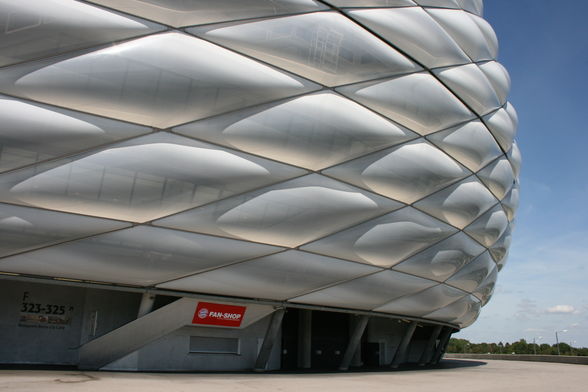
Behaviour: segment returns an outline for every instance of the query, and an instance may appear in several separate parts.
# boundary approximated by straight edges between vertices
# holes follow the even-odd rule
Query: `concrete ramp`
[[[191,323],[198,300],[193,298],[182,298],[124,325],[81,346],[79,369],[98,369],[139,349],[147,344],[156,340],[182,327]]]

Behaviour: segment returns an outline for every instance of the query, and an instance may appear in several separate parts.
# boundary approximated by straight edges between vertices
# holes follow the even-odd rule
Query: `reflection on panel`
[[[339,88],[337,91],[369,107],[420,134],[425,135],[457,124],[474,118],[474,114],[465,107],[453,94],[431,75],[427,73],[417,73],[377,82],[370,82]]]
[[[375,272],[376,268],[292,250],[221,268],[158,285],[159,288],[211,293],[244,297],[284,300],[327,285]]]
[[[102,150],[5,174],[0,176],[0,200],[31,206],[139,222],[143,222],[261,186],[303,174],[302,170],[195,141],[166,133],[157,133],[117,144]]]
[[[289,100],[235,112],[188,124],[174,129],[175,132],[235,148],[241,150],[310,169],[318,170],[372,151],[403,142],[416,136],[414,133],[339,95],[329,92],[321,92]]]
[[[377,307],[398,297],[421,291],[436,284],[435,282],[388,270],[340,284],[302,296],[290,300],[293,302],[322,305],[346,308],[370,310]]]
[[[138,226],[133,228],[76,241],[7,258],[0,261],[0,271],[47,276],[147,286],[233,262],[278,252],[280,248],[238,241],[144,226]]]
[[[511,149],[508,151],[507,156],[511,164],[514,173],[517,178],[519,177],[521,165],[521,154],[518,146],[516,142],[513,142]]]
[[[244,239],[285,246],[294,247],[390,211],[400,208],[401,204],[321,176],[314,174],[242,195],[166,218],[155,222],[155,224],[174,228]]]
[[[497,201],[491,193],[477,180],[473,176],[463,181],[440,191],[414,204],[414,206],[430,214],[459,228],[463,228],[474,220],[494,205]]]
[[[335,6],[344,7],[352,7],[356,8],[367,7],[390,7],[415,6],[416,4],[411,0],[327,0],[325,2]]]
[[[389,267],[411,255],[445,238],[454,233],[455,229],[409,207],[406,207],[398,211],[322,239],[302,247],[302,249],[318,253],[371,264],[382,267]]]
[[[479,16],[482,16],[483,10],[483,0],[458,0],[456,1],[460,4],[463,9]]]
[[[485,213],[479,218],[464,229],[464,231],[486,247],[492,246],[504,232],[507,229],[509,222],[505,213],[499,204]]]
[[[481,302],[483,307],[489,300],[493,294],[497,278],[498,268],[494,268],[490,274],[480,285],[477,290],[473,293]]]
[[[191,28],[189,32],[221,45],[249,55],[328,86],[334,86],[399,74],[415,72],[423,69],[397,51],[339,13],[323,12],[235,24]]]
[[[309,12],[328,8],[313,0],[281,0],[277,2],[273,0],[207,0],[189,1],[167,0],[88,0],[91,2],[112,8],[177,27],[220,22],[293,13]]]
[[[394,266],[393,269],[403,272],[442,282],[451,276],[474,258],[484,252],[484,248],[462,232],[460,232],[421,252]]]
[[[150,22],[97,8],[80,2],[67,0],[30,0],[22,1],[0,0],[0,66],[11,64],[34,59],[53,56],[69,51],[156,32],[165,28]]]
[[[438,69],[433,71],[440,79],[443,82],[479,115],[484,115],[498,108],[502,105],[491,83],[485,75],[476,64],[468,64],[462,66]]]
[[[143,127],[48,106],[24,101],[8,97],[0,96],[0,164],[0,172],[84,150],[91,147],[151,132],[150,128]]]
[[[516,124],[513,119],[505,109],[501,108],[495,112],[488,114],[482,118],[504,151],[507,151],[511,148],[516,131]]]
[[[518,208],[519,204],[519,190],[520,186],[517,180],[514,185],[501,202],[504,209],[507,214],[509,221],[514,221],[515,213]]]
[[[483,167],[503,153],[497,143],[484,124],[478,120],[474,120],[427,136],[427,139],[471,170],[475,172]]]
[[[511,82],[510,77],[508,73],[504,67],[499,63],[495,61],[490,61],[478,64],[479,67],[488,79],[493,86],[496,93],[499,99],[500,105],[505,105],[507,96],[510,89]]]
[[[419,317],[437,310],[454,302],[467,295],[465,292],[446,285],[440,284],[418,293],[401,297],[373,310],[386,313],[407,315],[412,316]]]
[[[262,64],[191,36],[173,32],[149,36],[74,57],[64,56],[38,62],[17,65],[0,70],[0,92],[50,103],[57,102],[61,106],[124,120],[163,128],[232,110],[310,91],[318,88],[311,83],[280,72]]]
[[[349,15],[363,24],[428,68],[432,68],[469,63],[470,60],[449,35],[429,14],[419,7],[410,7],[406,8],[398,8],[350,11]]]
[[[453,286],[461,289],[465,291],[472,292],[478,289],[482,282],[496,269],[496,265],[489,253],[486,251],[468,264],[446,281],[446,283]]]
[[[458,324],[464,324],[470,321],[471,319],[476,317],[480,310],[481,305],[478,299],[474,295],[469,295],[441,309],[426,315],[425,318],[446,322]]]
[[[497,264],[500,271],[506,262],[508,252],[512,239],[512,228],[509,226],[500,239],[494,243],[489,249],[491,255]]]
[[[323,171],[327,175],[366,188],[375,192],[406,203],[411,203],[444,187],[467,176],[470,172],[439,150],[423,139],[415,141],[342,164]]]
[[[488,188],[498,199],[502,199],[505,195],[513,186],[515,178],[512,168],[509,162],[506,158],[500,158],[486,167],[484,169],[477,173],[478,177],[483,181]]]
[[[469,13],[459,10],[451,10],[445,9],[431,8],[426,10],[452,37],[465,53],[475,62],[486,60],[492,60],[496,58],[498,46],[496,36],[491,27],[482,25],[477,21],[478,17]]]
[[[0,203],[0,256],[7,255],[57,243],[130,226],[128,223],[99,219],[76,215],[10,205]]]
[[[433,7],[454,8],[460,8],[460,4],[459,4],[458,0],[414,0],[417,4],[422,6],[424,7],[428,7],[432,6]]]

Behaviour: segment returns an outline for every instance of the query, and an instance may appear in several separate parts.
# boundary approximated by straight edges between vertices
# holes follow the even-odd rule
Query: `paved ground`
[[[445,392],[476,392],[480,391],[497,392],[588,391],[588,366],[580,365],[507,361],[444,360],[439,369],[425,370],[402,370],[386,372],[287,374],[258,374],[240,373],[218,374],[154,373],[92,372],[53,370],[0,370],[0,391],[23,392],[53,391],[66,392],[74,391],[93,392],[178,392],[211,391],[218,392],[241,391],[261,391],[378,392],[383,391],[422,392],[426,391]]]

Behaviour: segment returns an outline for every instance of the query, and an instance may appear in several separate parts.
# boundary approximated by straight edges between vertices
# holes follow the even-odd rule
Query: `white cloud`
[[[569,305],[558,305],[551,307],[546,310],[547,313],[558,314],[573,314],[577,313],[576,309],[573,306]]]

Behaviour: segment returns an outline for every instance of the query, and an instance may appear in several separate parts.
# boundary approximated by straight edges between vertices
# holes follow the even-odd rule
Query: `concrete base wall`
[[[102,370],[185,371],[206,371],[223,370],[230,371],[249,370],[253,369],[260,348],[271,317],[269,316],[242,330],[221,328],[187,327],[182,328],[106,366]],[[196,353],[189,353],[190,336],[209,337],[238,338],[240,346],[240,354]],[[268,370],[276,370],[280,368],[280,354],[281,348],[279,339],[272,352],[268,366]]]
[[[444,355],[444,358],[453,359],[463,358],[464,359],[500,360],[528,361],[539,362],[570,363],[568,364],[581,364],[588,365],[588,357],[578,356],[566,356],[544,355],[528,355],[506,354],[465,354],[449,353]]]

